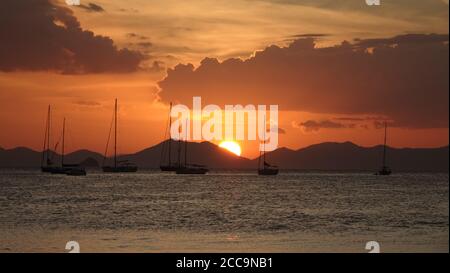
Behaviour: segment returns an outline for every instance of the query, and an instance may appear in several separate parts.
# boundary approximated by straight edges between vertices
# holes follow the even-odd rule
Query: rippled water
[[[261,177],[251,173],[212,173],[205,176],[183,176],[150,172],[117,175],[113,174],[90,173],[85,177],[73,177],[43,174],[37,171],[3,170],[0,174],[0,252],[17,251],[40,251],[63,252],[66,241],[76,240],[80,243],[82,252],[100,251],[115,252],[171,252],[175,251],[230,252],[238,251],[265,252],[365,252],[365,242],[374,240],[380,243],[382,252],[418,252],[429,251],[448,252],[449,232],[449,174],[395,174],[386,178],[366,173],[283,173],[275,177]]]

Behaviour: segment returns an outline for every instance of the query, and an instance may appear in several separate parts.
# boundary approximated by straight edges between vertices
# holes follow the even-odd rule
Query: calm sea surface
[[[38,171],[16,170],[0,170],[0,252],[65,252],[66,241],[74,240],[80,243],[81,252],[301,252],[367,252],[364,245],[369,241],[377,241],[381,247],[381,252],[449,252],[449,174],[397,174],[387,177],[374,176],[368,173],[283,173],[274,177],[261,177],[251,173],[213,173],[203,176],[183,176],[149,171],[131,174],[116,174],[90,173],[85,177],[73,177],[43,174]]]

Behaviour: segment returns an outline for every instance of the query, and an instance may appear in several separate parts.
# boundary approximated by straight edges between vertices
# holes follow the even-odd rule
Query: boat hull
[[[85,170],[83,169],[71,169],[66,172],[66,175],[71,176],[86,176],[87,174]]]
[[[385,176],[391,175],[392,172],[390,171],[386,171],[380,170],[380,171],[376,173],[376,175],[380,175]]]
[[[172,166],[168,165],[166,166],[160,166],[160,170],[164,172],[172,172],[177,171],[178,167],[176,166]]]
[[[52,169],[54,169],[54,167],[50,167],[46,166],[45,167],[41,167],[41,172],[50,173],[51,173]]]
[[[85,172],[84,168],[70,167],[41,167],[41,171],[44,172],[54,174],[65,174],[71,176],[85,176],[86,174],[86,170]]]
[[[177,174],[206,174],[208,171],[208,169],[204,168],[177,168],[176,173]]]
[[[392,173],[391,169],[387,167],[383,167],[381,170],[376,173],[376,175],[381,175],[386,176],[391,174]]]
[[[280,172],[279,171],[278,169],[261,169],[259,170],[258,171],[258,175],[276,175]]]
[[[135,166],[122,166],[114,167],[106,166],[102,168],[103,172],[108,173],[128,173],[137,172],[137,169],[139,169]]]
[[[46,173],[57,174],[65,174],[65,168],[59,167],[45,166],[47,167],[41,167],[41,171]]]
[[[52,174],[65,174],[71,169],[61,167],[57,167],[52,170],[51,171]]]

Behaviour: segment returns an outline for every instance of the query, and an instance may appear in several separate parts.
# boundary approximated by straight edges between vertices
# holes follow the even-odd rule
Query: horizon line
[[[285,146],[281,146],[274,150],[267,153],[276,151],[282,149],[286,149],[294,152],[314,146],[324,144],[344,144],[348,143],[356,146],[362,148],[367,148],[365,149],[374,148],[379,146],[383,146],[383,144],[379,144],[370,146],[363,146],[350,141],[336,142],[338,141],[327,141],[323,142],[312,144],[295,149],[290,148]],[[429,147],[396,147],[388,145],[385,147],[392,149],[399,149],[397,150],[406,149],[440,149],[444,148],[449,147],[449,142],[445,145]],[[45,151],[49,151],[61,156],[61,154],[52,149],[42,150],[36,150],[32,148],[25,146],[17,146],[10,148],[5,148],[0,145],[0,149],[8,151],[11,150],[23,148],[30,150],[34,152],[41,153]],[[127,156],[136,154],[157,146],[169,140],[163,140],[161,142],[133,152],[121,154],[117,156]],[[96,153],[104,157],[103,153],[94,150],[90,150],[86,148],[81,148],[65,154],[65,155],[69,155],[78,152],[83,151],[87,151],[92,153]],[[188,141],[188,143],[195,143],[199,144],[204,143],[209,143],[219,148],[221,148],[216,144],[207,140],[203,141]],[[259,156],[252,158],[248,158],[243,156],[239,156],[235,155],[237,157],[252,160],[258,158]],[[176,140],[171,139],[175,142]]]

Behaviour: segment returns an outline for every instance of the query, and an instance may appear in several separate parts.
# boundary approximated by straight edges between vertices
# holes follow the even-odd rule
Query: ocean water
[[[272,177],[263,177],[250,173],[214,172],[204,176],[189,175],[185,176],[148,171],[129,174],[105,174],[98,172],[90,173],[85,177],[73,177],[43,174],[36,170],[0,170],[0,252],[65,252],[66,242],[73,240],[79,242],[81,252],[367,252],[365,246],[368,241],[379,242],[381,252],[449,252],[449,174],[404,173],[383,177],[365,173],[300,173],[288,172]]]

